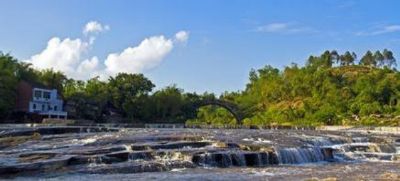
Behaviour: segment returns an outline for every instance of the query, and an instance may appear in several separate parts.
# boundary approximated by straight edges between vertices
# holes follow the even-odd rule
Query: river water
[[[214,129],[144,129],[122,128],[78,127],[41,127],[37,128],[0,128],[0,178],[6,179],[29,180],[41,179],[46,180],[316,180],[320,179],[359,180],[393,180],[400,179],[400,133],[387,133],[349,130],[341,131],[293,130]]]

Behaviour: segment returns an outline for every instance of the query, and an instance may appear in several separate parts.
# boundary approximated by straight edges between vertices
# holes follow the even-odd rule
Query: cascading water
[[[102,157],[92,157],[88,158],[89,167],[96,167],[100,165],[104,164],[103,161]]]
[[[356,143],[362,143],[369,142],[369,139],[366,137],[356,137],[352,138],[352,141]]]
[[[216,167],[227,167],[236,166],[241,167],[246,166],[253,167],[257,167],[270,165],[274,165],[278,163],[277,158],[275,153],[259,152],[233,151],[235,152],[227,152],[205,153],[199,154],[193,156],[193,161],[199,165],[203,166]]]
[[[92,174],[152,172],[170,171],[174,169],[193,168],[218,167],[235,170],[252,170],[263,169],[257,167],[287,168],[289,164],[300,164],[324,162],[324,165],[335,165],[328,162],[343,162],[343,164],[350,164],[364,162],[383,162],[397,163],[400,159],[400,136],[394,135],[372,135],[357,133],[326,132],[312,131],[258,130],[191,130],[187,129],[179,130],[161,130],[125,129],[119,132],[96,133],[92,132],[101,129],[90,129],[92,133],[75,129],[71,129],[60,133],[69,133],[64,135],[51,135],[49,129],[43,129],[42,132],[48,134],[41,137],[33,137],[21,144],[9,145],[4,141],[0,150],[0,176],[5,173],[20,174],[32,174],[32,168],[39,172],[46,172],[49,167],[55,170],[59,168],[68,168],[60,171],[69,170],[76,173],[88,173]],[[13,136],[19,139],[26,139],[26,137],[17,137],[17,132],[6,132],[3,136],[3,140]],[[61,129],[57,128],[57,134]],[[78,133],[70,133],[75,130]]]
[[[385,143],[375,144],[377,143],[363,142],[354,142],[356,143],[351,143],[335,145],[332,146],[332,149],[334,149],[336,158],[337,158],[344,161],[363,161],[361,160],[368,161],[394,161],[398,159],[399,155],[397,152],[395,145]]]
[[[349,139],[345,139],[338,137],[334,138],[330,137],[306,137],[302,140],[310,145],[309,147],[281,148],[277,149],[277,153],[280,164],[300,164],[317,162],[328,161],[334,161],[338,162],[345,161],[362,161],[360,160],[369,161],[395,161],[399,159],[398,147],[392,143],[371,143],[369,137],[356,137]]]
[[[242,166],[246,166],[246,161],[244,155],[245,154],[237,153],[232,153],[231,155],[232,163],[233,165]]]
[[[129,153],[128,158],[130,160],[150,160],[154,158],[152,154],[152,152],[146,151],[142,151],[138,152],[133,152]]]
[[[313,147],[309,148],[283,148],[278,150],[278,155],[279,163],[282,164],[300,164],[316,162],[326,161],[327,157],[324,153],[320,147]]]

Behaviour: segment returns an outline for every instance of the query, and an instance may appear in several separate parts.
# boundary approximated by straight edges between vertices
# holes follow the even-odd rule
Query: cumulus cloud
[[[85,26],[83,30],[83,32],[85,35],[91,33],[98,33],[109,30],[111,28],[107,25],[103,25],[100,23],[96,21],[92,21],[88,22]]]
[[[157,67],[173,49],[176,42],[177,43],[186,42],[189,37],[189,33],[185,31],[178,31],[173,38],[167,38],[162,35],[146,38],[137,45],[136,46],[128,47],[120,52],[110,53],[104,61],[100,61],[97,56],[86,56],[93,45],[94,37],[90,38],[86,41],[79,38],[75,39],[68,38],[62,39],[54,37],[49,40],[46,47],[39,53],[33,56],[29,59],[24,61],[31,63],[35,67],[41,69],[52,69],[63,72],[70,77],[83,80],[98,76],[102,78],[107,78],[107,76],[113,76],[120,72],[131,73],[142,73],[147,70]],[[89,22],[85,27],[84,33],[102,32],[105,27],[99,23]]]
[[[129,47],[124,50],[120,53],[115,53],[108,55],[107,59],[105,60],[106,70],[108,74],[113,75],[117,74],[118,72],[135,73],[139,73],[144,71],[155,67],[160,64],[162,60],[173,48],[173,42],[171,39],[167,39],[163,36],[154,36],[149,38],[144,39],[138,46],[134,47]]]
[[[376,28],[373,30],[369,31],[365,31],[357,32],[356,35],[361,36],[371,36],[384,34],[398,32],[400,31],[400,25],[389,25],[380,28]]]
[[[288,34],[295,33],[300,33],[315,32],[315,30],[309,27],[299,26],[292,23],[272,23],[261,26],[259,26],[254,30],[258,32],[271,33],[284,33]]]
[[[90,59],[86,59],[81,62],[78,66],[74,75],[78,76],[78,79],[84,79],[84,80],[95,77],[96,76],[103,76],[100,69],[99,65],[99,61],[97,57],[95,56]]]
[[[75,69],[80,63],[82,56],[89,48],[89,43],[85,42],[80,39],[73,39],[67,38],[63,40],[57,37],[54,37],[49,40],[46,47],[42,52],[31,57],[27,62],[32,63],[36,68],[43,69],[49,69],[51,68],[55,70],[64,72],[69,75],[74,75]]]
[[[186,31],[179,31],[179,32],[175,34],[175,39],[179,42],[187,42],[187,41],[189,37],[189,33]]]

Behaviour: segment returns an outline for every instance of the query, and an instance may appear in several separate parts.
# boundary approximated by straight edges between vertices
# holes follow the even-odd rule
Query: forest
[[[134,123],[163,122],[185,123],[189,125],[234,125],[238,124],[233,115],[223,107],[215,106],[205,106],[198,108],[197,101],[207,99],[218,99],[236,104],[244,116],[242,123],[246,125],[268,126],[275,125],[306,126],[333,125],[400,126],[400,120],[400,73],[396,68],[396,60],[392,51],[385,49],[381,51],[368,51],[359,58],[354,52],[347,51],[342,54],[335,50],[323,52],[321,55],[311,56],[307,59],[304,66],[293,63],[281,69],[268,66],[249,72],[249,80],[245,89],[233,92],[226,92],[217,96],[211,93],[188,93],[174,85],[155,90],[155,84],[142,74],[133,74],[121,73],[102,81],[98,76],[85,81],[71,79],[62,73],[50,69],[44,70],[39,70],[24,62],[19,61],[9,54],[0,53],[0,120],[15,120],[16,114],[13,110],[16,97],[16,85],[22,80],[39,84],[58,90],[67,104],[72,105],[76,111],[70,118],[93,120],[97,122],[110,122],[110,112],[117,112],[121,117],[119,121]]]

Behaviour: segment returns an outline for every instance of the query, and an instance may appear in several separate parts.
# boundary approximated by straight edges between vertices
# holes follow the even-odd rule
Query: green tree
[[[371,51],[367,51],[365,55],[361,58],[360,63],[360,65],[370,66],[374,66],[374,68],[377,64],[377,63],[374,56]]]
[[[345,54],[340,56],[340,65],[345,66],[353,65],[356,58],[356,56],[354,52],[352,53],[351,53],[348,51],[346,51]]]
[[[57,89],[59,93],[63,93],[63,85],[64,85],[67,78],[63,73],[59,71],[55,71],[51,69],[47,69],[39,72],[39,81],[46,86],[53,89]]]
[[[13,109],[15,104],[16,94],[16,85],[18,80],[17,79],[16,74],[15,76],[17,69],[17,60],[8,54],[4,54],[0,52],[0,118],[3,119],[9,116]]]
[[[373,56],[374,56],[375,62],[376,62],[378,66],[383,66],[384,64],[385,57],[384,57],[382,53],[381,53],[379,50],[375,52]]]
[[[17,70],[16,75],[18,79],[19,80],[23,80],[29,82],[40,83],[39,76],[40,76],[40,72],[36,70],[32,67],[32,64],[24,62],[19,62],[17,65]]]
[[[332,50],[330,53],[330,57],[332,58],[330,58],[332,61],[333,63],[333,61],[337,63],[340,63],[340,57],[339,53],[335,50]]]
[[[122,113],[132,119],[136,117],[141,117],[140,113],[140,108],[143,96],[147,96],[149,92],[151,92],[154,87],[153,83],[141,74],[134,74],[120,73],[115,77],[110,77],[109,80],[108,87],[111,99],[111,101],[115,108],[123,111]]]
[[[390,68],[390,67],[398,65],[396,63],[396,60],[394,56],[393,55],[392,51],[390,51],[386,49],[384,49],[383,54],[385,64],[384,62],[384,64]]]
[[[184,100],[183,94],[183,90],[176,87],[176,85],[172,85],[174,86],[169,86],[161,90],[155,92],[152,96],[153,100],[154,98],[154,104],[155,102],[154,108],[156,111],[157,118],[161,121],[173,121],[171,122],[181,121],[184,117],[183,107],[185,103]]]

